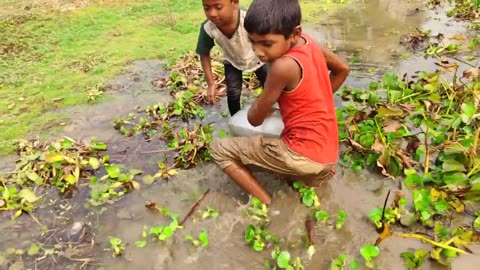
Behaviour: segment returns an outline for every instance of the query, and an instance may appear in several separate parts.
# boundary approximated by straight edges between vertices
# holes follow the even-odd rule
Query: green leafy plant
[[[143,248],[147,245],[147,233],[146,229],[147,229],[145,225],[144,227],[141,234],[141,240],[136,241],[135,244],[136,247]]]
[[[122,170],[119,166],[115,165],[107,165],[106,168],[107,174],[99,178],[95,176],[91,177],[90,182],[91,193],[91,197],[89,201],[92,205],[97,206],[104,204],[108,202],[117,201],[127,193],[131,191],[140,189],[140,184],[134,180],[136,174],[142,173],[137,170],[132,170],[128,173],[122,172]]]
[[[314,188],[308,187],[307,187],[302,183],[298,181],[293,183],[293,188],[296,190],[300,193],[301,200],[304,205],[308,207],[319,207],[320,205],[318,198],[315,192]]]
[[[400,254],[403,259],[409,270],[413,270],[418,269],[423,265],[424,261],[424,260],[428,254],[428,252],[424,249],[420,249],[413,252],[404,252]]]
[[[89,142],[78,142],[66,137],[50,143],[45,143],[35,140],[18,140],[17,145],[19,159],[16,163],[16,167],[13,172],[0,176],[0,211],[15,211],[13,216],[17,217],[24,213],[32,214],[41,196],[36,191],[38,186],[53,186],[62,193],[67,194],[72,194],[79,187],[81,182],[86,180],[102,167],[104,164],[108,164],[108,155],[102,156],[101,152],[106,150],[106,145],[93,139]]]
[[[172,237],[176,230],[178,229],[182,229],[183,227],[179,225],[178,220],[179,218],[177,214],[170,214],[167,208],[167,215],[171,216],[172,220],[168,225],[164,226],[160,225],[155,227],[152,227],[149,232],[150,235],[155,235],[158,240],[165,241]]]
[[[257,251],[261,251],[265,249],[266,245],[270,242],[274,244],[278,243],[278,237],[270,233],[266,230],[266,226],[264,225],[256,226],[251,224],[249,225],[248,225],[245,231],[244,237],[245,241],[248,245],[252,247],[253,250]]]
[[[109,239],[110,245],[113,252],[113,255],[114,257],[122,255],[125,249],[125,245],[120,238],[110,236]]]
[[[250,217],[252,220],[260,222],[265,223],[265,224],[269,222],[268,209],[266,205],[262,203],[259,199],[258,199],[254,197],[250,199],[250,204],[249,208],[244,211],[244,214]]]
[[[282,251],[278,248],[276,248],[272,251],[271,255],[275,265],[279,268],[282,269],[295,270],[299,270],[304,269],[304,267],[299,257],[298,257],[294,260],[292,260],[290,253],[287,251]],[[270,267],[270,261],[267,261],[266,266]],[[275,266],[271,269],[276,269],[276,267]]]
[[[187,234],[185,237],[186,239],[191,241],[194,246],[200,246],[204,247],[208,246],[209,241],[208,238],[207,232],[204,230],[198,234],[198,239],[193,238],[190,234]]]
[[[347,213],[345,211],[341,210],[340,209],[337,213],[337,217],[335,226],[337,230],[338,229],[341,229],[343,226],[347,217]]]
[[[201,218],[204,219],[211,218],[215,218],[219,216],[219,212],[214,209],[208,206],[207,206],[205,211],[201,211]]]
[[[330,265],[330,270],[342,270],[346,269],[353,270],[358,270],[359,268],[359,263],[357,260],[353,259],[348,263],[347,260],[347,255],[345,254],[340,254],[339,256],[333,259]],[[348,265],[348,268],[344,268],[347,267]]]
[[[322,222],[323,223],[327,222],[327,221],[329,217],[329,213],[323,210],[319,210],[315,212],[315,217],[318,222]]]
[[[371,245],[365,245],[360,248],[360,255],[364,258],[365,262],[365,265],[369,268],[373,268],[374,266],[374,259],[380,254],[380,250],[377,246]]]

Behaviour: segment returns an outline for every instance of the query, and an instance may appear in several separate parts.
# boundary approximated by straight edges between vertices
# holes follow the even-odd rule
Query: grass
[[[54,109],[88,102],[87,93],[89,89],[119,73],[127,63],[137,59],[159,58],[170,59],[186,51],[194,48],[198,32],[198,26],[204,17],[199,1],[195,0],[172,1],[173,5],[168,11],[164,1],[144,1],[140,3],[132,1],[126,5],[104,5],[87,7],[67,12],[53,12],[10,16],[2,20],[0,27],[3,36],[0,42],[0,83],[0,152],[7,153],[12,151],[11,143],[17,138],[27,136],[30,132],[39,133],[46,125],[53,127],[63,120],[60,114],[58,118],[54,114],[45,119],[42,115]],[[164,14],[173,13],[175,21],[169,17],[165,18]]]
[[[10,153],[14,150],[12,144],[14,140],[54,130],[69,119],[57,109],[89,102],[87,93],[93,88],[120,73],[129,62],[140,59],[163,59],[170,60],[195,47],[200,23],[205,19],[200,0],[154,0],[82,1],[88,4],[77,9],[65,10],[51,3],[62,4],[72,2],[63,0],[23,1],[0,0],[0,19],[0,31],[2,35],[0,42],[0,154]],[[314,10],[312,1],[301,1],[310,10]],[[251,0],[243,0],[242,5],[248,6]],[[305,18],[309,17],[307,10]]]

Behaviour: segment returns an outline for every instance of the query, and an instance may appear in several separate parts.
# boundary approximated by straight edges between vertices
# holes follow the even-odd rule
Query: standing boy
[[[207,19],[201,26],[196,51],[200,56],[202,66],[208,86],[207,90],[208,98],[211,103],[215,103],[216,90],[217,86],[214,80],[212,72],[210,52],[216,42],[223,50],[224,58],[224,70],[227,87],[227,101],[230,114],[233,115],[240,110],[241,105],[242,77],[242,71],[254,71],[262,86],[265,81],[267,72],[266,67],[257,57],[251,49],[247,33],[243,26],[246,12],[239,9],[239,0],[202,0],[204,11]]]
[[[310,37],[300,31],[301,12],[298,0],[254,0],[246,14],[244,26],[247,31],[255,53],[261,61],[271,64],[263,93],[253,103],[248,113],[248,120],[252,126],[259,126],[271,112],[273,103],[278,102],[283,122],[285,126],[280,139],[259,136],[216,139],[211,145],[211,155],[214,160],[234,182],[249,193],[268,205],[272,198],[257,181],[245,165],[252,164],[279,173],[315,180],[304,183],[311,186],[318,181],[329,177],[337,162],[338,148],[338,133],[333,94],[345,80],[349,72],[349,68],[338,56],[316,44]]]

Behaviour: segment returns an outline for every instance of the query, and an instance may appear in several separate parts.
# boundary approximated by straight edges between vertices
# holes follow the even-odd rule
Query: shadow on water
[[[242,214],[248,197],[237,187],[213,164],[207,163],[186,171],[182,171],[168,182],[146,186],[130,194],[112,206],[93,208],[84,202],[88,194],[82,192],[70,200],[51,194],[50,202],[35,215],[47,218],[51,232],[59,231],[55,237],[59,237],[80,221],[88,229],[93,269],[262,269],[264,259],[270,259],[270,251],[254,252],[244,242],[244,230],[251,221]],[[306,26],[305,30],[322,43],[328,43],[352,62],[353,71],[345,84],[362,88],[371,80],[388,71],[412,72],[419,69],[430,70],[435,68],[434,62],[415,55],[404,60],[400,56],[404,50],[399,44],[399,36],[414,31],[416,27],[425,27],[448,34],[463,33],[464,26],[446,19],[444,11],[432,12],[415,1],[356,1],[340,9],[330,17],[321,19],[318,23]],[[331,260],[342,253],[352,255],[361,260],[357,252],[361,246],[375,241],[377,233],[368,219],[368,213],[372,208],[381,207],[388,189],[398,189],[398,183],[367,173],[354,173],[348,170],[339,170],[334,179],[317,189],[322,209],[334,215],[338,210],[346,211],[348,216],[345,226],[338,231],[330,224],[316,224],[316,252],[311,261],[308,260],[304,241],[306,233],[304,222],[309,210],[299,202],[298,194],[272,174],[256,171],[256,175],[274,197],[270,210],[271,220],[269,231],[292,242],[298,242],[297,248],[291,250],[292,255],[301,257],[307,269],[328,269]],[[112,121],[133,111],[137,105],[143,106],[168,101],[171,97],[163,90],[154,88],[150,82],[165,75],[160,61],[137,61],[125,73],[110,82],[108,101],[93,105],[74,107],[66,111],[72,120],[61,135],[77,138],[88,139],[94,137],[108,144],[112,162],[124,164],[129,168],[141,169],[147,173],[155,173],[157,161],[163,157],[154,151],[166,147],[158,141],[146,142],[141,136],[125,138],[112,128]],[[145,208],[145,200],[153,201],[182,216],[186,214],[197,197],[208,189],[212,189],[198,209],[210,206],[220,212],[220,217],[203,220],[193,216],[187,222],[184,229],[176,232],[174,236],[165,243],[149,241],[145,248],[138,248],[133,244],[139,240],[142,228],[168,224],[168,220],[161,215],[148,212]],[[32,240],[41,236],[40,228],[25,215],[15,221],[3,220],[0,224],[0,251],[11,247],[28,248]],[[427,247],[419,241],[407,239],[390,238],[382,243],[382,253],[378,261],[378,269],[406,269],[399,253],[414,248]],[[214,122],[217,129],[226,129],[226,121],[219,113],[227,109],[224,101],[208,109],[207,122]],[[108,236],[118,237],[128,244],[124,256],[112,259],[110,251],[104,251],[108,246]],[[202,229],[208,232],[210,245],[203,249],[193,247],[185,238],[186,234],[197,235]],[[72,261],[64,260],[54,269],[78,269],[80,262],[72,266]],[[446,269],[427,262],[422,269]],[[469,256],[466,260],[466,266],[479,259]],[[31,261],[26,260],[23,264],[26,268],[34,269]],[[473,269],[461,265],[461,257],[456,269]]]

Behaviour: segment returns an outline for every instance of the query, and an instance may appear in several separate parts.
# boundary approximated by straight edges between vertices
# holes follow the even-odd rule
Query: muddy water
[[[251,220],[242,214],[248,199],[214,164],[202,164],[196,168],[181,172],[168,182],[143,187],[111,206],[92,208],[83,202],[88,195],[82,191],[70,200],[50,194],[50,202],[36,214],[50,230],[44,231],[28,217],[23,216],[15,221],[0,219],[0,253],[10,247],[27,249],[33,239],[45,239],[50,235],[61,239],[75,222],[84,222],[88,237],[89,250],[74,258],[93,258],[90,269],[263,269],[264,259],[270,258],[270,251],[254,252],[244,244],[243,232]],[[435,64],[416,55],[403,60],[400,55],[406,50],[398,44],[400,35],[414,31],[416,27],[427,28],[450,35],[464,32],[463,25],[446,19],[444,10],[434,13],[415,1],[373,1],[360,1],[344,6],[327,18],[321,18],[312,25],[306,25],[305,29],[319,41],[328,43],[352,62],[353,71],[345,84],[352,86],[364,86],[367,81],[380,76],[383,72],[397,70],[408,72],[420,69],[435,70]],[[336,231],[331,223],[317,225],[315,229],[315,253],[312,260],[308,260],[304,241],[306,233],[304,222],[309,210],[299,203],[298,194],[276,176],[265,172],[255,171],[255,175],[275,198],[269,210],[271,220],[269,231],[297,245],[289,250],[292,255],[300,257],[307,269],[327,269],[332,259],[343,253],[362,261],[358,254],[360,246],[374,242],[378,234],[368,220],[368,213],[372,208],[381,206],[388,190],[398,188],[398,183],[367,173],[355,173],[340,169],[335,178],[317,190],[322,209],[334,216],[339,209],[349,214],[344,227]],[[133,111],[135,107],[170,100],[164,90],[153,88],[151,81],[165,75],[160,61],[137,61],[119,77],[111,81],[107,101],[93,106],[78,106],[66,111],[73,119],[61,135],[85,139],[95,137],[108,143],[113,163],[119,163],[151,173],[156,170],[156,163],[163,155],[154,151],[165,147],[159,141],[145,142],[141,137],[125,138],[112,128],[112,121]],[[148,212],[144,206],[146,200],[153,201],[184,217],[197,197],[209,188],[211,189],[199,209],[209,206],[220,212],[219,218],[202,220],[194,215],[186,222],[185,227],[165,243],[150,241],[144,249],[134,246],[144,226],[166,225],[169,221],[163,216]],[[382,253],[378,260],[378,269],[406,269],[399,253],[427,246],[418,241],[391,237],[381,244]],[[226,110],[225,100],[209,110],[206,122],[215,122],[217,129],[226,128],[226,119],[221,118],[219,112]],[[120,237],[127,245],[124,256],[112,259],[108,246],[108,236]],[[207,230],[210,244],[204,249],[193,247],[185,238],[186,234],[196,235],[203,230]],[[1,269],[7,269],[13,262],[24,267],[10,269],[34,269],[36,264],[24,257],[8,256],[8,263],[0,264]],[[45,269],[80,269],[81,262],[61,259],[58,264],[42,264]],[[473,255],[457,259],[454,269],[476,269],[472,265],[480,259]],[[427,262],[422,269],[447,269]]]

